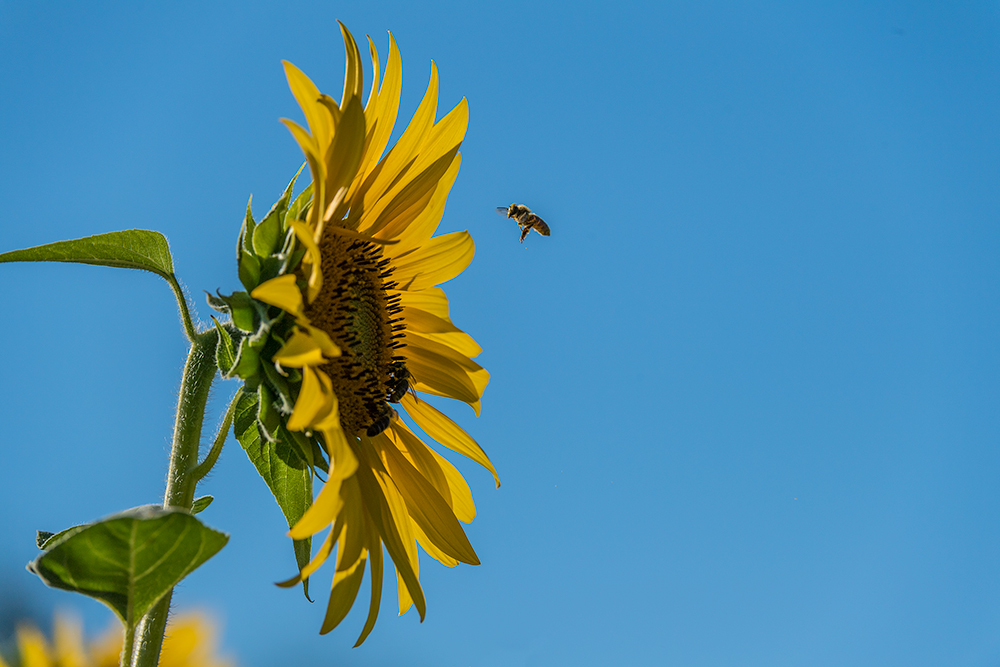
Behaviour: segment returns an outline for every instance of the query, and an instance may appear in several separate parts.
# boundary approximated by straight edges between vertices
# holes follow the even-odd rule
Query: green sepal
[[[231,310],[225,300],[206,291],[205,293],[207,302],[210,307],[218,312],[231,316]]]
[[[231,326],[222,325],[213,317],[216,329],[219,335],[216,351],[216,362],[222,376],[227,379],[235,377],[250,379],[258,376],[259,355],[255,349],[251,346],[250,339],[237,329],[230,330]],[[234,341],[233,333],[238,337]]]
[[[261,277],[261,267],[259,258],[252,254],[248,253],[242,253],[238,265],[238,276],[244,287],[248,290],[253,290],[262,282]]]
[[[43,261],[67,262],[146,270],[157,274],[170,282],[174,280],[172,259],[166,238],[159,232],[136,229],[106,233],[73,240],[57,242],[25,249],[12,251],[0,254],[0,262]]]
[[[276,251],[279,238],[283,237],[281,226],[280,213],[273,209],[256,228],[253,234],[253,245],[254,253],[259,257],[266,258]]]
[[[228,377],[230,372],[234,367],[236,362],[237,348],[230,335],[214,316],[211,317],[218,333],[218,340],[216,350],[216,363],[219,370],[223,377]]]
[[[238,377],[247,380],[257,377],[259,373],[260,361],[259,353],[254,348],[251,340],[248,336],[241,339],[236,361],[230,373],[226,376],[227,378]]]
[[[259,274],[261,283],[284,274],[289,264],[289,254],[278,254],[265,257],[260,260]],[[289,233],[294,236],[294,231]]]
[[[234,420],[234,430],[236,437],[276,500],[290,528],[296,524],[312,503],[312,476],[310,466],[297,454],[296,447],[287,442],[285,428],[276,429],[274,434],[279,435],[273,443],[261,437],[258,418],[258,408],[259,398],[257,393],[245,392],[237,404]],[[300,571],[309,563],[311,551],[311,538],[292,541],[297,565]],[[308,598],[308,580],[303,580],[303,592]]]
[[[246,332],[254,332],[257,328],[257,320],[255,316],[258,312],[254,301],[247,292],[238,291],[226,296],[219,294],[215,297],[209,296],[209,303],[214,308],[230,315],[235,326]]]
[[[325,473],[329,472],[328,465],[322,449],[314,437],[310,437],[301,432],[289,431],[285,429],[286,433],[290,436],[297,446],[301,456],[313,467],[321,470]]]
[[[42,543],[44,552],[28,565],[28,569],[40,577],[48,586],[81,593],[99,600],[109,606],[122,621],[131,627],[180,581],[221,549],[228,541],[228,535],[207,527],[184,509],[146,506],[125,511],[94,523],[75,527],[49,537]]]
[[[266,383],[262,383],[258,388],[258,403],[257,422],[260,427],[262,437],[270,442],[274,442],[278,439],[276,434],[281,422],[280,415],[274,404],[273,393],[268,387]]]
[[[282,195],[264,218],[253,231],[252,244],[254,252],[258,257],[265,258],[275,253],[278,249],[279,242],[285,235],[287,227],[284,222],[295,181],[302,170],[301,166],[299,171],[290,181]]]
[[[311,182],[295,199],[289,206],[286,216],[286,220],[305,220],[306,216],[311,205],[313,192],[313,185]]]
[[[291,398],[291,393],[286,378],[279,374],[278,371],[273,364],[267,363],[261,365],[267,382],[274,391],[273,399],[281,414],[290,415],[293,411],[294,404]],[[290,371],[295,369],[287,369]]]
[[[240,233],[238,245],[238,252],[252,253],[253,251],[251,240],[255,229],[256,224],[252,214],[252,194],[248,201],[244,222]]]
[[[214,497],[210,495],[205,495],[194,500],[192,505],[191,512],[192,515],[200,513],[208,507],[213,501]]]

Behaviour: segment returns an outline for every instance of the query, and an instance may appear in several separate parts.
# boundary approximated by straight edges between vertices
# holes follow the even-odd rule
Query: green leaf
[[[310,468],[295,451],[295,445],[289,444],[284,437],[279,437],[276,442],[270,442],[260,437],[257,418],[259,397],[256,392],[245,392],[238,402],[234,419],[234,430],[237,439],[274,496],[290,528],[296,524],[312,503],[312,476]],[[292,541],[297,564],[300,571],[309,563],[311,550],[311,539]],[[308,598],[308,579],[302,583],[304,592]],[[281,434],[285,433],[284,428],[276,430]]]
[[[94,523],[76,527],[51,537],[43,543],[44,552],[27,566],[51,587],[78,592],[105,602],[130,628],[182,579],[220,550],[228,542],[228,535],[209,528],[185,510],[146,506],[126,511]]]
[[[207,508],[213,501],[214,497],[210,495],[205,495],[194,500],[192,505],[191,514],[198,514]]]
[[[31,248],[0,254],[0,262],[45,261],[71,262],[125,268],[148,270],[168,280],[173,280],[173,264],[166,238],[158,232],[145,230],[127,230],[97,235],[74,240],[57,242]]]

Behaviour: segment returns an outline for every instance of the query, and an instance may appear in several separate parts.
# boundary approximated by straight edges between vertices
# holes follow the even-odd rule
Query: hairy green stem
[[[131,663],[134,645],[135,635],[135,627],[132,626],[126,622],[124,632],[123,644],[120,656],[120,667],[129,667]]]
[[[164,506],[191,510],[198,478],[195,473],[198,466],[198,452],[205,410],[210,389],[216,373],[215,351],[218,339],[218,332],[214,328],[193,336],[191,348],[184,370],[180,389]],[[155,667],[158,662],[172,595],[172,590],[145,615],[138,625],[138,642],[133,653],[132,667]],[[185,307],[181,313],[188,315]]]

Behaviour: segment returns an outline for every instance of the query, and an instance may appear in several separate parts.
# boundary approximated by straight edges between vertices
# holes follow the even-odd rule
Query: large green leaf
[[[287,521],[289,528],[295,525],[312,503],[312,472],[310,466],[299,456],[296,446],[285,441],[283,428],[277,429],[278,437],[274,443],[260,437],[257,420],[259,405],[258,392],[246,391],[239,400],[234,418],[234,430],[237,439],[274,496]],[[300,570],[310,561],[311,539],[292,541],[297,564]],[[304,591],[308,597],[308,579],[303,583]]]
[[[47,261],[69,262],[147,270],[162,276],[169,281],[173,276],[173,264],[166,238],[158,232],[145,230],[129,230],[106,233],[74,240],[57,242],[31,248],[0,254],[0,262]]]
[[[28,565],[28,569],[38,575],[48,586],[82,593],[104,602],[126,623],[132,626],[181,580],[220,550],[228,542],[228,535],[207,527],[188,512],[156,506],[145,506],[126,511],[100,521],[66,530],[40,542],[44,552]]]

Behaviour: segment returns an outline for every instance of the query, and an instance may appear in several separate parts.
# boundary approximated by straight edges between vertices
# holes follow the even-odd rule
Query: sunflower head
[[[313,182],[293,199],[294,177],[279,200],[258,223],[248,208],[237,247],[239,277],[246,291],[209,300],[232,319],[220,325],[219,365],[225,375],[243,379],[246,397],[237,414],[237,435],[254,460],[278,461],[319,475],[325,484],[313,503],[311,491],[301,512],[290,512],[276,493],[299,545],[324,529],[330,531],[316,553],[299,559],[300,572],[285,584],[304,581],[337,550],[333,583],[323,633],[337,625],[352,605],[369,561],[372,589],[370,613],[358,643],[372,630],[381,596],[383,544],[396,568],[401,614],[413,605],[423,618],[425,605],[418,578],[417,545],[445,565],[479,562],[459,522],[470,522],[476,513],[467,483],[450,463],[421,439],[401,418],[400,409],[433,441],[473,459],[497,475],[485,453],[468,434],[424,399],[421,393],[456,399],[478,411],[489,374],[473,360],[482,349],[451,322],[447,297],[437,285],[462,273],[475,251],[468,231],[434,236],[460,163],[459,149],[468,122],[465,99],[436,122],[437,72],[432,63],[429,89],[397,143],[386,151],[397,113],[401,83],[401,58],[391,35],[384,77],[374,44],[369,40],[374,79],[364,104],[361,54],[351,34],[341,25],[347,56],[344,90],[340,103],[322,92],[291,63],[284,63],[288,83],[305,116],[307,127],[284,120],[306,157]]]

